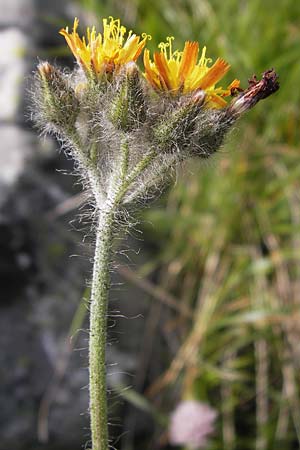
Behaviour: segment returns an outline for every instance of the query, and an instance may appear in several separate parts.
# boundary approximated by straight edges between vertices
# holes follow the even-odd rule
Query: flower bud
[[[197,89],[193,94],[191,98],[193,102],[199,106],[202,106],[204,103],[206,96],[205,90]]]
[[[38,98],[41,108],[40,107],[41,120],[48,124],[52,125],[56,130],[68,132],[74,126],[79,110],[79,104],[74,91],[69,85],[67,80],[62,73],[62,72],[47,62],[43,62],[38,65],[38,73],[39,77],[38,82]]]
[[[153,132],[154,138],[161,151],[170,151],[183,150],[189,145],[191,133],[193,132],[197,116],[201,110],[204,103],[206,94],[203,90],[198,90],[192,94],[194,95],[189,96],[178,102],[174,110],[174,104],[170,103],[170,107],[164,115],[158,124],[153,127]]]
[[[217,151],[223,143],[227,134],[230,130],[234,121],[229,119],[224,109],[203,109],[198,115],[193,135],[190,144],[189,155],[204,158],[208,158]]]
[[[46,61],[41,63],[36,67],[39,73],[39,74],[45,83],[46,83],[54,78],[55,68],[50,64]]]
[[[122,75],[120,75],[121,79],[120,83],[117,89],[117,93],[112,101],[112,106],[110,114],[110,119],[115,126],[120,129],[127,132],[139,127],[139,125],[145,121],[146,112],[145,109],[145,94],[144,94],[140,78],[140,74],[138,68],[134,62],[130,62],[125,67]]]

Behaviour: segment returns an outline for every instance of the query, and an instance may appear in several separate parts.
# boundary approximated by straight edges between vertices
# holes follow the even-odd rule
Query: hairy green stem
[[[92,284],[91,294],[90,315],[89,361],[89,379],[90,401],[90,411],[92,442],[92,450],[108,450],[108,428],[106,382],[106,365],[105,365],[107,322],[107,309],[110,280],[109,272],[112,242],[113,238],[114,214],[114,207],[107,207],[100,213],[97,231]]]
[[[146,169],[156,156],[156,152],[152,149],[148,154],[146,154],[142,160],[137,164],[129,174],[123,174],[123,180],[121,188],[117,197],[116,198],[116,199],[119,203],[121,200],[125,195],[127,191],[130,187],[132,183],[134,183],[140,174]]]
[[[113,185],[105,203],[98,211],[98,222],[91,293],[90,312],[89,366],[90,415],[91,425],[92,450],[108,450],[108,426],[106,376],[106,366],[105,362],[106,356],[107,312],[110,278],[109,272],[114,228],[117,224],[115,220],[119,206],[130,186],[152,161],[155,155],[153,151],[144,157],[128,176],[128,166],[129,148],[125,139],[120,148],[122,156],[119,169],[116,173]],[[90,171],[91,184],[94,189],[97,185],[94,181],[94,172]],[[95,188],[94,193],[97,202],[97,192]]]

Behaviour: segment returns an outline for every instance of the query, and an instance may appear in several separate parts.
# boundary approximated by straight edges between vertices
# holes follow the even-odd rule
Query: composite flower
[[[103,33],[98,33],[94,27],[87,29],[86,36],[80,37],[77,31],[79,20],[75,17],[72,32],[69,31],[68,27],[60,30],[60,34],[64,36],[72,52],[80,66],[87,72],[100,76],[105,73],[111,73],[125,64],[129,62],[136,61],[143,49],[149,36],[143,33],[142,37],[135,34],[130,30],[128,33],[125,27],[121,25],[120,20],[110,17],[103,19]]]
[[[225,89],[215,86],[224,76],[228,72],[230,65],[224,60],[219,57],[213,65],[211,59],[206,57],[206,47],[203,48],[199,59],[199,46],[198,42],[186,41],[183,51],[173,50],[172,45],[173,37],[168,37],[166,42],[159,44],[160,51],[153,54],[153,62],[150,58],[150,52],[146,48],[144,55],[145,77],[155,90],[169,93],[175,95],[191,93],[197,90],[204,90],[206,94],[207,105],[212,107],[219,108],[225,107],[227,103],[224,98],[230,95],[234,92],[240,90],[240,82],[236,79]]]

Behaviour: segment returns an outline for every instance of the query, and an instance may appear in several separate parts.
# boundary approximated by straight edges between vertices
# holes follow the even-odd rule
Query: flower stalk
[[[114,205],[106,208],[101,213],[98,222],[96,237],[96,242],[92,283],[90,307],[89,363],[89,382],[90,402],[89,406],[91,426],[91,430],[93,450],[108,450],[108,431],[106,373],[106,331],[108,299],[110,280],[109,271],[113,236],[114,216]]]
[[[120,25],[120,20],[103,19],[103,34],[97,34],[95,28],[87,29],[86,37],[80,38],[77,32],[79,20],[75,19],[72,33],[66,28],[61,31],[77,61],[79,67],[70,73],[63,72],[46,62],[39,63],[33,91],[33,118],[41,130],[57,135],[76,162],[76,167],[85,187],[89,190],[95,210],[96,226],[96,239],[90,307],[89,373],[90,411],[92,442],[92,450],[108,450],[109,445],[106,388],[106,357],[107,316],[110,279],[110,269],[114,236],[120,232],[122,225],[120,218],[126,208],[139,205],[146,200],[157,197],[167,185],[177,166],[190,158],[207,158],[216,152],[222,144],[226,135],[240,115],[271,94],[279,88],[276,73],[272,70],[265,72],[260,82],[253,76],[244,92],[240,87],[240,82],[236,79],[225,89],[216,86],[231,66],[219,58],[214,64],[206,55],[206,47],[199,54],[199,45],[195,42],[186,42],[183,51],[173,50],[171,37],[160,46],[160,52],[155,52],[152,62],[148,49],[144,54],[145,74],[141,73],[135,62],[143,50],[150,36],[143,34],[141,38],[130,31],[126,38],[126,28]],[[227,97],[233,97],[228,105]]]

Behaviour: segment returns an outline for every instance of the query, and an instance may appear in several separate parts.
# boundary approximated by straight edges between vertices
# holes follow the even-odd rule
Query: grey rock
[[[30,27],[30,23],[32,25],[35,14],[35,0],[10,0],[8,1],[4,0],[0,0],[0,8],[1,12],[0,19],[0,28],[10,26],[22,28]]]
[[[23,105],[24,85],[24,81],[27,76],[30,69],[31,65],[28,59],[29,52],[32,45],[31,41],[25,33],[19,29],[15,28],[5,28],[0,34],[1,46],[5,51],[0,52],[0,102],[1,106],[0,111],[0,121],[11,121],[15,120],[19,112],[20,105]]]
[[[27,163],[34,154],[35,150],[37,147],[37,137],[31,132],[24,130],[13,124],[5,124],[0,127],[1,138],[0,161],[0,184],[2,188],[0,192],[0,206],[1,204],[1,194],[3,194],[3,188],[12,187],[17,183],[19,178],[23,173]]]
[[[65,14],[64,12],[69,2],[68,1],[62,2],[59,0],[37,0],[0,0],[0,8],[1,12],[0,19],[0,28],[11,27],[16,27],[25,32],[32,38],[36,40],[40,39],[43,40],[50,38],[54,31],[55,30],[60,27],[62,19]]]

